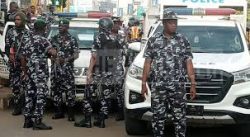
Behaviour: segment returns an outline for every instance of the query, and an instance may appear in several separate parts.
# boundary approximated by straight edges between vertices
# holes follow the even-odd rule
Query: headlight
[[[250,68],[249,68],[236,72],[233,73],[234,77],[234,84],[237,84],[250,81]]]
[[[82,73],[82,69],[84,68],[74,68],[74,76],[80,76]]]
[[[137,79],[141,80],[142,78],[143,69],[139,67],[132,64],[130,68],[129,69],[129,73],[128,71],[129,76],[130,76]]]

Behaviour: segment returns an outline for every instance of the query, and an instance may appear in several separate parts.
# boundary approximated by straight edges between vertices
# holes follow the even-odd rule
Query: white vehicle
[[[215,16],[198,15],[194,16],[187,16],[187,12],[192,13],[191,9],[187,6],[191,5],[194,7],[201,6],[196,4],[192,5],[191,1],[187,0],[181,0],[184,2],[179,6],[184,6],[185,8],[176,11],[179,15],[180,19],[178,19],[178,32],[184,34],[190,41],[194,58],[193,61],[196,71],[197,93],[197,98],[192,101],[188,101],[187,118],[191,126],[194,125],[201,124],[204,126],[211,124],[220,125],[228,124],[236,125],[240,129],[239,136],[245,137],[250,134],[249,131],[250,125],[250,58],[248,46],[245,35],[245,27],[243,27],[246,21],[238,22],[238,21],[227,16],[227,17],[219,15]],[[144,62],[143,54],[146,47],[145,46],[135,59],[128,71],[125,82],[125,123],[127,133],[131,135],[140,134],[144,134],[147,124],[151,119],[152,115],[151,108],[150,85],[148,85],[148,89],[149,93],[145,100],[141,97],[141,81]],[[244,11],[247,9],[247,4],[245,0],[238,1],[233,0],[229,1],[230,5],[227,5],[227,0],[224,0],[225,3],[217,3],[217,7],[215,6],[212,8],[227,7],[239,7]],[[150,36],[158,32],[163,31],[163,27],[161,22],[154,25],[154,29],[150,32]],[[163,7],[171,7],[171,2],[176,2],[174,7],[178,7],[178,2],[175,0],[170,0],[161,6]],[[187,97],[189,94],[189,88],[190,84],[187,83]],[[185,13],[185,16],[180,16],[181,12]],[[233,18],[238,18],[237,15],[232,15]],[[227,11],[233,11],[230,9],[223,9]],[[188,4],[184,3],[188,1],[190,2]],[[245,18],[244,15],[238,15]],[[200,11],[202,9],[198,7]]]

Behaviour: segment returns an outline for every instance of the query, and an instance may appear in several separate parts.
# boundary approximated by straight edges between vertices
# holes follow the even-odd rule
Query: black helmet
[[[110,19],[112,18],[105,17],[103,18],[101,18],[98,23],[100,28],[107,30],[111,30],[112,29],[114,24],[112,20]]]
[[[121,18],[116,16],[112,16],[112,18],[111,18],[113,22],[122,22],[122,19]]]
[[[176,13],[172,11],[168,10],[164,10],[163,16],[163,20],[177,20],[178,18]]]

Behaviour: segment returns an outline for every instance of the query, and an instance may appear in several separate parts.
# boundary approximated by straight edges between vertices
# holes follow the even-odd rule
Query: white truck
[[[197,86],[197,96],[195,100],[191,101],[188,100],[187,115],[187,122],[192,126],[199,124],[205,125],[226,125],[224,124],[236,125],[239,130],[239,137],[244,137],[249,136],[250,120],[250,57],[248,44],[245,37],[246,31],[245,24],[246,26],[247,2],[244,0],[169,0],[161,4],[161,13],[167,8],[172,8],[175,12],[179,13],[178,26],[177,31],[187,36],[191,44],[192,48]],[[137,56],[128,70],[125,82],[125,120],[126,132],[131,135],[145,134],[147,125],[150,121],[152,117],[151,107],[150,84],[148,88],[149,93],[145,100],[141,97],[141,82],[144,60],[143,56],[146,45]],[[153,25],[149,37],[164,30],[160,20],[159,22]],[[233,13],[235,8],[237,15],[226,15],[233,11]],[[190,84],[188,82],[186,85],[188,97]],[[197,13],[199,15],[189,15]]]

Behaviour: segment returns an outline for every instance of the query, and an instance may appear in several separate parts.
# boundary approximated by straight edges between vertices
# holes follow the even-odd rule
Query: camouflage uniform
[[[124,63],[125,48],[127,47],[127,44],[123,36],[118,34],[119,35],[114,35],[114,39],[118,40],[119,47],[118,52],[119,52],[118,56],[118,60],[116,66],[116,70],[114,74],[115,83],[114,84],[114,90],[116,94],[117,103],[118,107],[118,114],[119,112],[121,116],[123,114],[124,98],[124,94],[123,85],[125,76]]]
[[[45,32],[46,34],[47,36],[51,28],[51,25],[55,23],[56,21],[56,17],[54,13],[48,12],[50,13],[48,13],[44,16],[47,26],[46,32]]]
[[[49,41],[44,37],[40,35],[34,34],[31,38],[26,44],[22,53],[25,58],[26,56],[27,60],[27,69],[28,81],[25,100],[25,104],[24,115],[26,117],[34,117],[37,121],[42,120],[42,117],[44,112],[44,108],[46,101],[46,92],[48,92],[48,88],[47,84],[49,76],[48,65],[47,59],[48,57],[48,50],[52,47]]]
[[[191,48],[189,43],[186,38],[182,35],[177,33],[169,39],[165,37],[163,33],[157,33],[149,39],[146,50],[145,49],[144,57],[152,60],[151,70],[150,74],[151,84],[151,102],[151,106],[153,114],[152,123],[153,133],[155,137],[164,137],[164,128],[166,117],[167,116],[166,112],[168,112],[173,116],[172,119],[175,126],[175,131],[176,137],[185,137],[186,125],[186,101],[184,98],[186,92],[184,85],[187,80],[186,60],[192,57]]]
[[[61,107],[63,103],[62,96],[62,92],[66,93],[66,103],[68,107],[73,107],[75,104],[75,99],[74,82],[74,78],[73,74],[74,70],[73,69],[74,67],[73,60],[69,60],[71,61],[67,61],[63,64],[59,64],[53,61],[52,60],[51,73],[51,86],[52,90],[54,93],[53,99],[54,101],[54,105],[57,107]],[[79,48],[78,45],[77,40],[68,33],[66,35],[62,35],[60,34],[56,35],[51,39],[51,43],[53,47],[57,49],[58,53],[58,58],[66,59],[70,57],[74,56],[74,54],[79,52]]]
[[[26,41],[29,40],[30,36],[30,32],[26,29],[21,29],[14,27],[7,32],[5,42],[5,51],[8,57],[10,57],[10,48],[14,48],[15,54],[15,59],[14,63],[9,62],[9,74],[10,86],[11,86],[14,97],[14,104],[17,105],[21,105],[21,102],[20,102],[22,98],[21,99],[22,92],[21,94],[21,89],[26,87],[20,86],[22,85],[26,85],[21,83],[24,81],[21,81],[21,74],[22,70],[21,69],[20,58],[20,54],[23,48]]]

